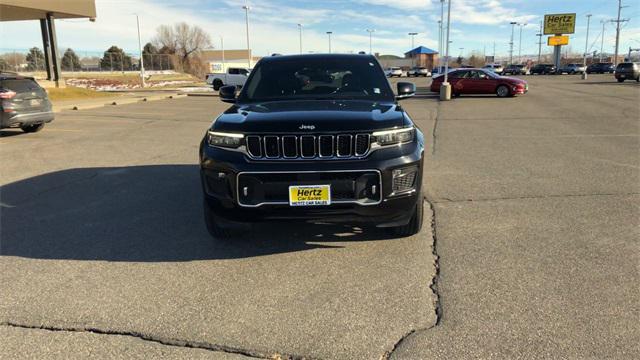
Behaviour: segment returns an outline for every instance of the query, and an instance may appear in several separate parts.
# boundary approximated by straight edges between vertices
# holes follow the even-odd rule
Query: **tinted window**
[[[633,69],[634,65],[633,63],[620,63],[619,65],[618,63],[617,69],[625,69],[625,70],[629,69]]]
[[[394,100],[394,95],[384,74],[377,63],[368,57],[352,58],[329,58],[283,59],[261,62],[252,72],[240,96],[239,101],[254,101],[300,99],[355,99]]]
[[[42,92],[42,88],[33,80],[29,79],[5,79],[7,80],[2,80],[1,84],[2,88],[8,89],[13,91],[17,93],[28,92],[38,92],[38,93]]]
[[[236,68],[230,68],[228,73],[231,74],[239,74],[239,70]]]

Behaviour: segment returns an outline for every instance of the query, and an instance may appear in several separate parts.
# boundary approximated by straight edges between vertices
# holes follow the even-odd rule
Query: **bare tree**
[[[211,46],[211,40],[209,35],[201,28],[197,26],[192,26],[184,22],[180,22],[173,25],[174,26],[164,25],[158,27],[156,36],[154,40],[156,47],[163,49],[164,52],[176,55],[180,63],[180,67],[185,71],[192,73],[199,72],[200,66],[199,52],[207,47]]]

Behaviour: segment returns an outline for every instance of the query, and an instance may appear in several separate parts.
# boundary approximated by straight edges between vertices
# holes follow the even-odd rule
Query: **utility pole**
[[[589,32],[590,26],[590,19],[592,15],[593,14],[587,14],[587,29],[586,33],[585,50],[583,56],[583,66],[586,67],[586,60],[588,49]],[[587,75],[586,70],[582,73],[582,78],[583,80],[587,79]]]
[[[375,29],[366,29],[366,30],[369,34],[370,45],[370,49],[369,54],[372,54],[372,33],[375,32]]]
[[[539,48],[538,55],[538,64],[542,63],[541,62],[541,51],[543,32],[543,23],[541,20],[540,25],[539,33],[535,35],[539,37],[538,44]]]
[[[332,53],[331,40],[331,36],[333,32],[331,31],[327,31],[326,33],[328,36],[329,52],[330,53]]]
[[[622,6],[622,0],[618,0],[618,7],[617,20],[611,20],[611,21],[616,23],[616,33],[615,48],[614,61],[614,65],[618,65],[619,40],[620,36],[620,23],[623,22],[629,21],[629,19],[620,19],[621,13],[621,9],[628,6]]]
[[[602,20],[601,21],[602,24],[601,47],[599,60],[600,64],[603,60],[603,50],[605,33],[605,29],[606,21]]]
[[[516,22],[510,22],[510,23],[512,27],[511,36],[509,46],[510,44],[509,59],[509,64],[513,64],[513,56],[514,38],[514,26],[518,23]]]
[[[495,41],[493,41],[493,50],[492,54],[493,58],[493,62],[495,62],[495,54],[496,56],[495,48],[496,50],[495,45]]]
[[[520,24],[520,23],[518,24],[519,28],[519,43],[518,62],[521,63],[522,63],[521,52],[522,32],[522,28],[528,25],[526,24],[528,23]]]
[[[242,7],[245,11],[246,29],[246,40],[247,46],[248,68],[251,68],[251,53],[250,49],[249,30],[249,22],[248,13],[250,9],[251,8],[247,5],[246,5]]]
[[[138,39],[139,46],[140,64],[140,72],[142,88],[146,87],[145,80],[145,73],[144,66],[143,53],[141,44],[140,31],[139,16],[135,13],[137,25]]]
[[[297,25],[299,29],[299,53],[302,54],[302,24],[298,23]]]

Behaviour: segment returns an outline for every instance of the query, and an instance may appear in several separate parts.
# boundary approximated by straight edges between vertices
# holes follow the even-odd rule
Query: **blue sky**
[[[373,40],[373,52],[400,55],[409,49],[411,42],[408,32],[418,32],[414,43],[437,49],[440,0],[325,0],[321,1],[267,0],[248,0],[250,7],[250,37],[255,56],[274,53],[298,53],[298,23],[303,24],[303,52],[328,52],[327,31],[332,31],[332,46],[334,51],[343,52],[369,50],[369,38],[366,29],[375,29]],[[221,35],[227,49],[246,47],[243,0],[96,0],[98,16],[96,23],[78,19],[57,21],[60,48],[71,47],[78,50],[102,51],[111,45],[117,45],[133,52],[137,47],[135,12],[141,16],[143,43],[152,39],[159,25],[183,21],[200,26],[210,34],[214,47],[219,47]],[[586,14],[592,13],[590,40],[593,44],[592,51],[600,48],[601,21],[616,17],[617,0],[502,0],[452,0],[451,53],[454,57],[462,51],[465,55],[473,51],[492,53],[494,41],[497,56],[508,54],[511,29],[510,20],[529,23],[522,31],[522,54],[537,54],[536,35],[540,21],[545,13],[576,12],[578,17],[575,35],[571,35],[570,51],[580,53],[584,50],[586,26]],[[41,46],[38,21],[0,23],[1,49]],[[640,48],[640,2],[624,0],[623,18],[631,19],[623,27],[621,47],[623,53],[629,46]],[[608,22],[605,26],[605,52],[613,52],[614,36],[614,24]],[[516,30],[516,52],[519,34]],[[550,49],[543,45],[543,53]]]

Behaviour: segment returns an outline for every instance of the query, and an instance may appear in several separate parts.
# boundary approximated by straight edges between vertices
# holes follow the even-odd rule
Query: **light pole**
[[[372,54],[372,33],[376,32],[375,31],[375,29],[366,29],[366,30],[369,34],[370,49],[369,54]]]
[[[448,81],[448,75],[449,53],[449,41],[450,25],[451,3],[452,0],[448,0],[447,20],[446,43],[445,61],[444,80],[440,89],[440,100],[447,101],[451,99],[451,87]]]
[[[510,23],[512,26],[511,36],[510,45],[510,57],[509,64],[513,64],[513,55],[514,37],[514,26],[518,23],[516,22],[510,22]]]
[[[543,28],[543,23],[541,20],[540,25],[539,33],[535,35],[539,37],[538,43],[539,47],[538,56],[538,64],[542,63],[541,62],[541,48],[542,44]]]
[[[224,73],[226,73],[225,64],[225,56],[224,43],[222,35],[220,35],[221,48],[222,54],[222,67],[221,71]]]
[[[440,36],[439,40],[440,46],[440,54],[439,52],[440,59],[440,64],[439,62],[440,69],[438,70],[441,70],[443,58],[442,55],[444,52],[444,4],[445,0],[440,0],[441,4],[441,15],[439,23],[440,25]]]
[[[438,20],[439,33],[438,44],[438,62],[437,66],[440,67],[442,59],[443,52],[442,49],[442,20]]]
[[[331,36],[333,32],[331,31],[327,31],[326,33],[328,36],[329,52],[330,53],[332,53],[331,40]]]
[[[140,62],[140,72],[142,88],[146,87],[145,80],[145,73],[144,68],[143,53],[141,44],[140,29],[139,16],[135,13],[137,25],[138,39],[139,46]]]
[[[414,44],[414,37],[419,33],[415,32],[411,32],[407,34],[411,37],[411,50],[409,51],[413,51],[415,45]],[[412,66],[415,66],[415,54],[412,54]]]
[[[299,29],[299,51],[301,55],[302,53],[302,24],[298,23],[297,25]]]
[[[585,44],[585,50],[583,56],[583,66],[586,67],[586,59],[588,48],[589,33],[590,23],[590,19],[592,15],[593,14],[587,14],[587,28]],[[585,70],[582,74],[582,80],[587,79],[586,68]]]
[[[420,34],[416,32],[411,32],[407,34],[410,36],[411,36],[411,47],[412,51],[415,45],[414,44],[414,39],[415,35],[416,35]]]
[[[521,52],[522,32],[522,28],[528,25],[526,24],[528,23],[520,24],[520,23],[518,24],[519,28],[519,43],[518,62],[521,63],[522,63]]]
[[[247,46],[248,68],[251,68],[251,52],[250,48],[249,31],[249,20],[248,13],[251,8],[247,5],[241,7],[245,10],[246,30],[246,40]]]
[[[599,62],[602,62],[603,60],[603,50],[605,31],[605,27],[606,21],[602,20],[601,21],[602,25],[601,46]]]

